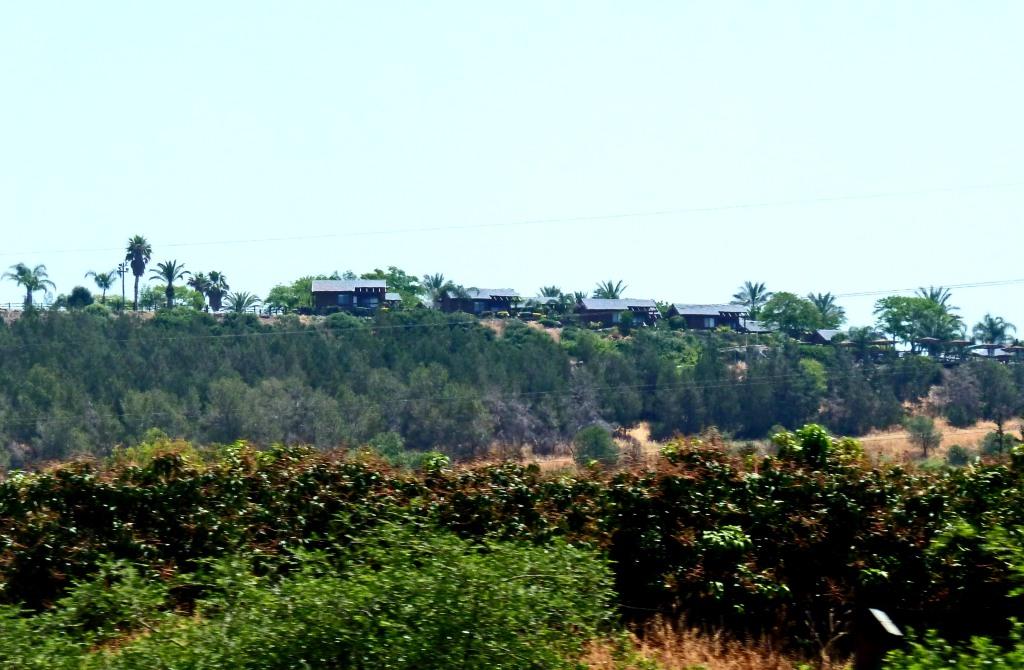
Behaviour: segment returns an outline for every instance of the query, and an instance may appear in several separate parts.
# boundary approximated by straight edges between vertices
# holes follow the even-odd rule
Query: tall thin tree
[[[132,272],[134,276],[134,288],[133,307],[134,311],[138,311],[139,301],[139,283],[142,276],[145,272],[146,266],[150,262],[152,254],[152,246],[144,236],[136,235],[128,239],[125,260],[130,263]]]

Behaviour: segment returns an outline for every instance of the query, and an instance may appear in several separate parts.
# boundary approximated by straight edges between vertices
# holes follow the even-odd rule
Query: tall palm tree
[[[845,310],[837,304],[835,295],[828,293],[808,293],[806,297],[817,309],[821,316],[822,322],[826,328],[838,328],[845,320]]]
[[[191,288],[203,296],[204,300],[204,304],[210,285],[209,279],[205,273],[200,272],[192,275],[186,282]]]
[[[916,292],[915,296],[923,298],[932,302],[948,311],[954,311],[959,308],[947,304],[951,297],[951,293],[949,289],[941,286],[930,286],[928,287],[919,287]]]
[[[622,280],[615,282],[608,280],[598,283],[593,293],[593,298],[616,299],[621,298],[624,291],[627,287]]]
[[[563,295],[560,288],[556,286],[542,286],[539,290],[539,297],[550,297],[559,298]]]
[[[763,282],[755,283],[750,281],[746,281],[733,296],[733,299],[746,306],[748,311],[748,318],[752,319],[756,319],[760,309],[774,293],[767,291],[766,286]]]
[[[37,265],[33,269],[21,262],[11,266],[9,271],[3,274],[0,278],[10,279],[25,289],[26,293],[24,304],[25,310],[33,308],[33,294],[48,287],[55,288],[54,283],[49,280],[45,265]]]
[[[105,295],[107,291],[113,287],[118,275],[116,270],[99,273],[92,271],[86,273],[84,277],[93,277],[96,285],[101,291],[101,303],[105,303]]]
[[[1010,331],[1016,332],[1015,326],[1001,317],[986,314],[983,319],[974,326],[972,333],[975,339],[983,343],[996,344],[1002,344],[1006,342]]]
[[[226,275],[218,271],[211,271],[208,277],[209,283],[206,292],[210,305],[211,310],[216,312],[221,310],[222,306],[222,299],[226,294],[230,288],[226,280]]]
[[[226,297],[228,310],[235,313],[244,313],[262,303],[256,295],[243,291],[239,292],[229,293]]]
[[[152,256],[152,245],[142,236],[136,235],[129,239],[127,243],[125,260],[130,262],[131,267],[134,277],[134,291],[133,310],[138,312],[139,282]]]
[[[165,293],[168,309],[172,308],[175,294],[174,282],[189,276],[190,273],[184,269],[184,264],[178,264],[176,260],[158,263],[156,268],[151,273],[150,278],[159,280],[166,283]]]
[[[445,293],[453,288],[452,282],[446,280],[442,273],[432,274],[424,274],[422,286],[430,300],[435,305],[439,304]]]

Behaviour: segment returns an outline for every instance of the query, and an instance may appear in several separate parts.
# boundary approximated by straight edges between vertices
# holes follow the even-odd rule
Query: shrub
[[[686,321],[684,317],[680,316],[673,316],[668,318],[667,322],[671,330],[680,330],[685,329],[686,325]]]
[[[598,425],[593,425],[583,429],[577,433],[573,441],[573,456],[576,463],[583,466],[588,465],[594,461],[607,465],[614,465],[618,459],[618,451],[611,434],[606,428]]]
[[[621,334],[628,335],[633,327],[635,319],[633,312],[629,310],[625,310],[620,313],[618,323],[618,328]]]
[[[957,467],[961,467],[966,465],[970,462],[971,453],[968,449],[958,444],[956,444],[951,446],[947,452],[946,460],[949,465]]]
[[[12,608],[0,608],[0,654],[7,668],[108,668],[112,670],[141,670],[145,668],[316,668],[467,669],[574,668],[586,642],[596,635],[608,617],[610,595],[608,566],[593,553],[556,540],[543,547],[505,543],[470,543],[450,533],[386,524],[376,531],[346,540],[327,552],[294,551],[285,578],[264,570],[254,572],[249,561],[233,555],[211,564],[205,576],[193,585],[207,593],[198,604],[199,617],[159,615],[160,605],[152,596],[165,592],[159,584],[132,584],[129,596],[105,597],[108,588],[103,578],[79,586],[53,611],[20,621]],[[80,605],[102,603],[98,616],[132,624],[132,628],[147,635],[126,635],[114,645],[97,648],[76,622]]]
[[[1003,433],[1002,438],[997,432],[993,431],[985,435],[982,441],[981,447],[981,451],[984,455],[991,456],[997,456],[1009,453],[1014,446],[1018,444],[1018,440],[1012,435],[1008,433]]]

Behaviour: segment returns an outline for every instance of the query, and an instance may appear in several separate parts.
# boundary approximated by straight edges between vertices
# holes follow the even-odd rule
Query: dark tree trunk
[[[134,285],[134,291],[133,310],[137,312],[139,308],[138,300],[139,290],[139,281],[142,274],[135,274]]]

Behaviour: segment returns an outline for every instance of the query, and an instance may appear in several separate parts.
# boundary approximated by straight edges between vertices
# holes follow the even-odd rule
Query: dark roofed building
[[[843,334],[844,331],[837,329],[819,329],[807,334],[806,341],[812,344],[835,344],[834,338],[839,335]]]
[[[649,324],[661,317],[655,300],[631,299],[626,298],[620,299],[585,298],[577,304],[576,311],[584,322],[598,322],[607,326],[618,323],[623,312],[628,311],[633,313],[635,317]]]
[[[746,306],[737,303],[719,304],[686,304],[676,303],[671,306],[668,313],[670,317],[677,316],[683,318],[687,329],[702,330],[711,330],[723,326],[738,331],[744,330],[744,325],[748,312]]]
[[[339,311],[346,311],[356,313],[374,311],[387,301],[386,280],[358,280],[314,280],[312,284],[313,305],[315,312],[324,313]]]
[[[473,314],[480,314],[486,312],[509,311],[515,308],[521,301],[519,294],[512,289],[484,289],[473,288],[465,290],[465,296],[453,291],[447,291],[442,297],[440,305],[441,310],[445,312],[452,312],[461,311]]]

